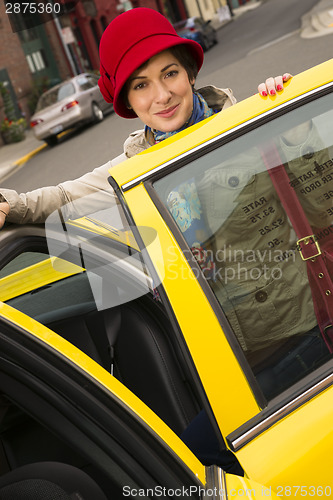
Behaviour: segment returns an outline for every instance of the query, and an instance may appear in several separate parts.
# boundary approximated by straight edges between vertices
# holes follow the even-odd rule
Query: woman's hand
[[[8,203],[6,202],[0,202],[0,229],[2,228],[5,222],[7,216],[10,210],[10,207]]]
[[[268,78],[264,83],[260,83],[258,87],[258,92],[259,92],[261,96],[265,97],[269,94],[274,95],[278,92],[282,91],[284,87],[283,84],[292,78],[292,74],[286,73],[281,76],[278,76],[274,78],[272,77]]]

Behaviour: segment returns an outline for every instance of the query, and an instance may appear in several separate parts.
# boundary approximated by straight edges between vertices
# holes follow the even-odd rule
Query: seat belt
[[[314,308],[320,330],[324,340],[331,353],[333,352],[333,283],[327,265],[327,260],[333,258],[326,250],[320,248],[319,244],[306,216],[302,206],[291,184],[291,182],[275,145],[270,144],[261,149],[263,159],[273,184],[288,217],[298,237],[297,248],[300,253],[302,260],[306,262],[308,277],[313,299]],[[276,164],[274,168],[269,167]]]

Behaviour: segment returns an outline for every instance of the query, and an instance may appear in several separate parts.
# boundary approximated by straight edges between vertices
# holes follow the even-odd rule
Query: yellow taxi
[[[101,491],[102,498],[149,497],[218,499],[237,498],[332,497],[333,394],[332,387],[333,316],[333,141],[333,59],[292,78],[281,95],[263,97],[255,95],[109,170],[110,193],[104,193],[101,200],[78,200],[76,206],[58,211],[42,226],[7,226],[0,234],[0,300],[1,406],[0,431],[3,460],[0,488],[17,486],[17,477],[33,464],[66,465],[85,472]],[[88,215],[86,206],[95,207]]]

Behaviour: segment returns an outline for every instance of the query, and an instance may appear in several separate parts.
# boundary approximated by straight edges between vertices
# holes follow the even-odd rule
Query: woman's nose
[[[166,103],[170,100],[171,96],[171,92],[166,85],[165,85],[161,82],[160,82],[155,85],[155,98],[156,102],[161,103]]]

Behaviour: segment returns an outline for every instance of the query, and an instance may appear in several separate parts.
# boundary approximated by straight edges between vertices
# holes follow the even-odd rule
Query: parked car
[[[48,145],[52,146],[57,143],[57,135],[64,131],[81,125],[88,122],[99,122],[103,120],[105,114],[113,111],[113,106],[105,101],[98,87],[98,76],[94,74],[82,73],[53,87],[41,95],[38,101],[35,113],[32,117],[30,124],[33,129],[35,137],[39,140],[44,140]]]
[[[61,462],[85,470],[111,500],[123,496],[217,498],[331,497],[333,485],[331,466],[333,399],[331,289],[333,146],[331,133],[333,121],[333,59],[292,78],[281,95],[262,97],[255,95],[109,170],[112,192],[84,198],[64,207],[41,226],[6,226],[0,233],[0,393],[4,416],[0,422],[0,436],[6,460],[3,470],[19,470],[23,464]],[[226,472],[215,466],[205,467],[179,437],[202,411],[209,418],[221,450],[229,449],[244,471],[244,477]]]
[[[202,47],[205,52],[207,50],[218,42],[217,34],[215,29],[211,25],[211,21],[205,21],[199,17],[192,17],[185,20],[180,21],[174,24],[174,27],[180,36],[184,38],[193,40],[199,43]]]

